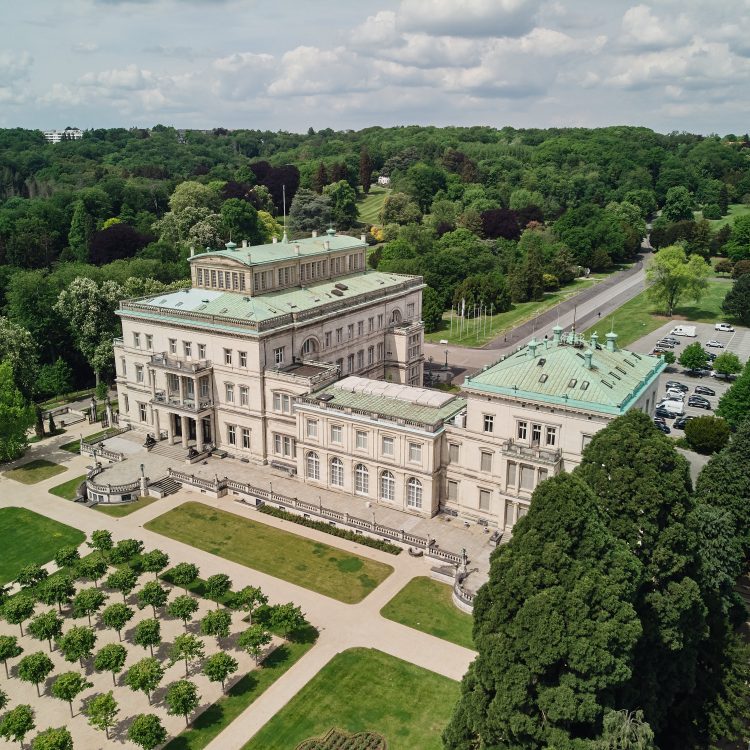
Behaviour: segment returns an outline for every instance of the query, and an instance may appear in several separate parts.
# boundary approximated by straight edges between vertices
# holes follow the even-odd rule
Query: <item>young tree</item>
[[[91,533],[90,541],[86,544],[91,548],[99,552],[102,558],[106,559],[107,553],[113,548],[113,539],[110,531],[106,530],[96,530]]]
[[[23,623],[33,615],[35,603],[31,597],[27,595],[18,595],[5,603],[3,607],[3,615],[10,624],[19,625],[21,635],[23,638]]]
[[[722,310],[729,315],[737,318],[744,326],[750,326],[750,274],[743,274],[734,283],[731,289],[727,294],[722,303]]]
[[[199,659],[204,658],[204,645],[202,640],[191,634],[186,633],[177,636],[170,650],[170,666],[180,660],[184,660],[185,664],[185,678],[188,674],[189,662]]]
[[[38,685],[45,680],[54,669],[54,665],[50,658],[43,652],[36,652],[25,656],[19,661],[18,668],[18,674],[20,679],[26,682],[33,683],[36,687],[38,696],[42,696]]]
[[[0,660],[3,664],[5,669],[7,679],[9,679],[9,673],[7,661],[9,659],[18,657],[23,652],[23,648],[18,645],[16,636],[0,635]]]
[[[716,359],[713,363],[713,369],[719,374],[723,376],[727,379],[732,375],[742,371],[742,365],[737,355],[732,352],[724,352],[716,357]]]
[[[211,682],[220,682],[224,692],[226,679],[238,671],[238,661],[224,651],[219,651],[211,656],[204,662],[203,671]]]
[[[169,556],[161,550],[155,549],[144,554],[142,559],[143,569],[154,574],[155,579],[158,579],[158,574],[168,566],[169,562]]]
[[[255,624],[246,629],[239,637],[237,643],[238,647],[246,651],[253,656],[257,665],[262,649],[272,641],[272,637],[260,624]]]
[[[109,553],[109,560],[112,564],[119,565],[126,563],[138,554],[142,552],[144,546],[142,541],[134,539],[122,539],[113,546]]]
[[[153,714],[140,714],[134,718],[128,730],[128,739],[140,747],[144,750],[152,750],[165,741],[167,737],[167,733],[163,726],[159,717]]]
[[[144,648],[150,648],[152,658],[154,654],[153,648],[161,643],[161,639],[160,624],[158,620],[149,618],[141,621],[136,625],[133,640],[136,645],[140,645]]]
[[[73,613],[74,617],[78,617],[87,616],[89,625],[91,627],[91,615],[101,609],[106,599],[105,594],[96,588],[81,589],[73,599]]]
[[[90,556],[81,560],[78,566],[78,575],[82,578],[91,580],[98,589],[98,582],[106,573],[108,567],[106,560],[94,556]]]
[[[0,736],[9,741],[19,742],[23,746],[23,741],[26,735],[35,728],[34,713],[30,705],[22,704],[12,709],[0,719]]]
[[[307,623],[306,619],[300,608],[289,601],[289,603],[277,605],[273,610],[271,621],[272,628],[279,630],[287,639],[291,633],[304,627]]]
[[[77,547],[73,546],[63,546],[56,551],[54,558],[54,560],[58,568],[66,568],[74,566],[79,561],[80,557]]]
[[[109,739],[109,729],[115,726],[117,714],[119,713],[119,707],[117,702],[113,695],[113,691],[105,693],[99,694],[90,699],[85,707],[84,712],[88,719],[88,724],[100,730],[104,730],[106,739]]]
[[[83,667],[83,658],[90,658],[97,639],[98,638],[91,627],[76,626],[67,631],[56,643],[66,661],[71,662],[78,660],[81,667]]]
[[[156,617],[156,609],[162,607],[166,604],[168,597],[168,592],[156,581],[149,581],[137,592],[137,596],[139,609],[142,609],[147,606],[152,606],[153,615]]]
[[[163,678],[164,674],[164,670],[157,659],[151,657],[147,657],[137,662],[130,667],[125,676],[125,683],[131,690],[144,692],[147,696],[150,705],[151,703],[151,693],[156,689]]]
[[[184,562],[174,566],[170,572],[171,578],[175,585],[182,586],[187,595],[187,587],[195,581],[199,575],[199,570],[197,566],[191,563]]]
[[[681,353],[679,359],[679,363],[689,371],[701,370],[705,368],[708,360],[708,355],[699,342],[694,342],[686,347]]]
[[[134,614],[133,608],[121,603],[115,603],[105,608],[101,614],[101,620],[105,627],[112,629],[117,631],[119,640],[122,641],[121,631],[132,618]]]
[[[201,619],[200,624],[201,631],[204,635],[211,636],[215,636],[218,640],[228,637],[231,624],[231,616],[228,610],[221,608],[221,609],[210,611]]]
[[[31,750],[73,750],[73,741],[70,731],[64,727],[58,728],[49,728],[38,734],[32,741],[31,746]]]
[[[66,575],[58,575],[51,578],[47,579],[37,592],[37,596],[40,601],[47,605],[58,605],[58,613],[62,613],[62,605],[70,603],[75,593],[76,589],[72,579]]]
[[[127,597],[133,590],[137,583],[138,577],[136,573],[127,566],[117,570],[108,576],[105,582],[107,587],[120,592],[123,597],[123,603],[125,603]]]
[[[193,682],[186,680],[179,680],[169,685],[165,695],[165,702],[167,706],[167,713],[170,715],[181,715],[185,717],[186,727],[188,724],[188,716],[195,711],[200,704],[200,696],[198,692],[197,687]]]
[[[720,417],[708,416],[702,416],[688,422],[685,426],[685,436],[691,448],[702,454],[712,454],[722,449],[728,442],[730,435],[730,427],[726,420]]]
[[[35,586],[45,580],[49,575],[47,571],[38,564],[30,564],[22,567],[15,580],[21,588],[30,588]]]
[[[38,640],[47,640],[49,645],[49,651],[53,650],[52,640],[58,638],[62,633],[62,627],[63,623],[62,619],[58,617],[54,610],[49,611],[35,616],[30,622],[27,629],[29,634],[34,638]]]
[[[7,693],[0,689],[0,711],[2,711],[8,706],[9,700]]]
[[[692,255],[688,258],[683,247],[679,245],[673,245],[659,250],[646,270],[646,276],[650,285],[648,292],[651,299],[658,304],[663,305],[665,313],[671,317],[677,304],[685,297],[699,301],[707,285],[707,279],[711,272],[710,266],[699,255]]]
[[[237,593],[237,599],[239,606],[249,614],[250,620],[252,623],[252,617],[257,607],[268,604],[268,598],[259,587],[246,586]]]
[[[206,581],[206,592],[209,597],[215,600],[217,609],[219,605],[219,599],[228,594],[232,586],[232,582],[228,575],[220,573],[210,576]]]
[[[52,693],[54,697],[69,703],[71,718],[74,718],[73,705],[73,700],[82,692],[86,689],[93,686],[92,682],[88,682],[79,672],[70,671],[62,674],[56,678],[52,685]]]
[[[22,455],[28,444],[27,432],[35,421],[34,409],[26,401],[22,393],[16,386],[10,364],[4,361],[0,365],[0,462],[12,461]]]
[[[113,685],[116,685],[116,675],[122,671],[127,657],[127,650],[121,643],[112,643],[104,646],[94,655],[94,668],[98,671],[108,671],[112,673]]]
[[[199,607],[198,601],[190,595],[184,594],[176,597],[167,607],[167,612],[171,617],[175,617],[182,620],[184,625],[185,631],[187,630],[187,623],[197,611]]]

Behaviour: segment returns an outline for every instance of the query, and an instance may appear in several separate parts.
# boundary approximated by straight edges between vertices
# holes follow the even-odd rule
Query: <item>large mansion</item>
[[[614,332],[603,343],[558,329],[466,380],[462,396],[421,388],[423,367],[422,278],[367,270],[365,241],[328,231],[325,235],[258,246],[227,244],[224,250],[197,254],[190,259],[192,288],[120,303],[123,337],[114,341],[121,420],[158,438],[200,452],[209,446],[245,461],[285,469],[307,483],[429,517],[442,509],[507,530],[526,512],[533,488],[549,475],[575,467],[590,436],[631,407],[652,412],[662,360],[618,349]]]

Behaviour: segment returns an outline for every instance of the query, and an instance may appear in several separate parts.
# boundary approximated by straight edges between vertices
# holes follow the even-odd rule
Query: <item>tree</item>
[[[38,564],[29,564],[22,567],[15,580],[22,588],[30,588],[45,580],[49,575],[47,571]]]
[[[169,555],[158,549],[154,549],[144,554],[142,560],[143,569],[154,574],[155,579],[157,578],[159,573],[167,567],[169,563]]]
[[[681,353],[679,359],[679,363],[689,371],[694,371],[704,369],[708,361],[708,355],[699,342],[694,342],[686,347]]]
[[[97,556],[91,555],[79,561],[78,569],[78,573],[80,577],[88,579],[95,583],[95,587],[98,587],[98,582],[104,575],[108,568],[107,562]]]
[[[730,428],[728,423],[720,417],[708,416],[702,416],[688,422],[685,426],[685,436],[691,448],[702,454],[711,454],[719,451],[727,444],[730,434]]]
[[[0,719],[0,736],[9,741],[19,742],[22,746],[25,735],[35,728],[34,713],[30,705],[25,704],[21,704],[12,709]]]
[[[393,223],[403,225],[418,222],[421,216],[420,210],[416,203],[406,194],[401,192],[393,192],[385,196],[379,216],[380,223],[384,225]]]
[[[263,648],[272,641],[272,636],[260,624],[254,624],[241,633],[237,642],[238,647],[246,651],[254,657],[256,665]]]
[[[28,330],[5,317],[0,316],[0,361],[8,364],[11,369],[13,381],[27,403],[34,396],[34,388],[38,371],[38,351],[36,343]]]
[[[674,222],[693,218],[693,212],[694,200],[689,190],[682,186],[671,187],[667,192],[665,204],[662,210],[662,216],[669,221]]]
[[[318,195],[313,191],[302,188],[297,191],[288,213],[288,223],[290,230],[297,232],[309,232],[315,230],[323,230],[332,221],[332,215],[330,199],[328,195]]]
[[[359,171],[359,178],[362,189],[365,195],[369,194],[372,181],[372,175],[374,166],[367,147],[363,145],[360,150]]]
[[[193,583],[199,577],[199,570],[197,566],[191,563],[182,562],[175,566],[169,573],[174,584],[182,587],[187,594],[187,587]]]
[[[642,711],[609,710],[604,715],[601,739],[594,743],[594,750],[655,750],[653,731],[644,719]]]
[[[200,704],[200,696],[198,692],[197,687],[193,682],[186,680],[179,680],[169,685],[165,695],[165,702],[167,706],[167,713],[170,715],[181,715],[185,717],[186,727],[188,724],[188,716],[195,711]]]
[[[742,372],[732,385],[721,397],[715,412],[716,416],[724,417],[733,429],[737,429],[750,412],[750,367],[746,364]],[[721,366],[727,370],[734,363],[729,361],[722,361]],[[723,355],[720,355],[714,363],[714,367]]]
[[[167,733],[163,726],[159,717],[153,714],[140,714],[134,718],[128,729],[128,739],[140,747],[144,750],[152,750],[165,741],[167,737]]]
[[[134,612],[132,608],[122,603],[114,603],[105,608],[101,614],[101,620],[105,627],[116,630],[120,641],[122,641],[121,632],[127,623],[133,618]]]
[[[730,236],[724,248],[726,253],[730,259],[736,262],[740,262],[744,260],[750,259],[750,218],[746,215],[736,217],[732,225]]]
[[[124,223],[116,223],[91,234],[89,241],[89,259],[92,264],[100,266],[120,259],[133,257],[142,249],[148,245],[154,238],[148,235],[143,234],[133,227]]]
[[[10,624],[18,624],[20,629],[20,633],[23,638],[23,623],[31,617],[34,611],[35,604],[32,598],[26,595],[19,595],[6,602],[3,608],[3,615]]]
[[[0,364],[0,462],[12,461],[22,455],[28,444],[27,430],[35,423],[34,410],[25,401],[21,392],[16,386],[10,364],[3,360]]]
[[[49,728],[38,734],[32,741],[31,746],[31,750],[73,750],[73,743],[72,736],[69,730],[63,726],[59,728]]]
[[[52,651],[52,640],[57,638],[61,635],[63,622],[53,610],[35,616],[30,622],[27,629],[29,634],[37,640],[47,640],[48,642],[50,651]]]
[[[357,220],[356,192],[347,180],[341,180],[325,186],[323,190],[323,195],[328,197],[331,209],[331,219],[336,226],[340,228],[348,228],[354,225]]]
[[[127,657],[127,650],[121,643],[112,643],[104,646],[95,654],[94,661],[94,668],[98,671],[109,671],[112,673],[113,685],[116,685],[116,674],[122,671]]]
[[[0,689],[0,711],[2,711],[8,706],[9,700],[7,693]]]
[[[45,680],[54,669],[54,665],[50,658],[43,652],[35,652],[25,656],[18,662],[18,674],[20,679],[26,682],[33,683],[36,687],[38,696],[42,696],[38,685]]]
[[[125,683],[131,690],[144,692],[147,696],[150,705],[151,703],[151,693],[156,689],[163,678],[164,674],[164,670],[157,659],[150,657],[146,657],[132,665],[125,675]]]
[[[230,592],[232,586],[232,582],[228,575],[220,573],[210,576],[206,581],[205,589],[208,596],[215,600],[217,609],[219,605],[219,600]]]
[[[313,190],[318,194],[322,194],[324,187],[328,184],[329,180],[327,169],[324,162],[322,160],[318,166],[316,171],[311,181]]]
[[[106,599],[105,594],[96,588],[87,588],[79,591],[73,599],[73,613],[74,617],[78,617],[87,616],[89,625],[91,627],[91,615],[101,609]]]
[[[688,259],[683,247],[676,245],[659,250],[646,270],[646,276],[650,285],[648,293],[652,300],[663,305],[667,315],[671,317],[677,304],[686,297],[699,301],[707,285],[707,279],[711,272],[710,267],[700,256],[693,255]]]
[[[154,654],[153,648],[161,643],[160,622],[156,619],[149,618],[141,621],[136,625],[133,638],[134,643],[144,648],[150,648],[152,658]]]
[[[116,543],[109,553],[109,560],[112,564],[119,565],[126,563],[134,557],[142,552],[143,548],[143,542],[135,539],[122,539]]]
[[[0,635],[0,660],[3,664],[5,669],[7,679],[9,679],[9,673],[7,661],[9,659],[18,657],[23,652],[23,648],[18,645],[16,636]]]
[[[88,719],[88,724],[100,730],[104,730],[106,739],[109,739],[109,729],[115,726],[117,714],[119,713],[119,707],[117,702],[113,695],[113,691],[99,694],[90,699],[85,707],[84,712]]]
[[[491,747],[574,747],[574,740],[595,735],[615,691],[630,677],[632,652],[642,630],[631,601],[640,567],[623,543],[612,536],[593,492],[578,477],[562,474],[545,481],[535,490],[528,514],[516,524],[511,542],[493,553],[489,581],[477,593],[474,610],[474,639],[479,654],[462,682],[462,695],[442,739],[446,748]]]
[[[423,289],[422,298],[422,318],[426,332],[433,332],[439,329],[442,323],[443,307],[438,294],[433,288],[428,286]]]
[[[106,558],[107,554],[113,547],[113,539],[110,531],[106,530],[96,530],[91,533],[90,541],[86,543],[90,548],[99,552],[102,558]]]
[[[57,645],[66,661],[71,662],[78,660],[81,667],[83,667],[83,658],[87,659],[91,657],[97,638],[92,628],[80,626],[75,626],[69,630],[57,641]]]
[[[203,671],[211,682],[220,682],[224,692],[226,679],[238,671],[238,661],[225,652],[219,651],[211,656],[204,662]]]
[[[295,606],[291,601],[290,603],[276,605],[273,610],[271,624],[273,628],[281,632],[287,639],[290,634],[303,628],[307,623],[306,619],[299,606]]]
[[[204,645],[202,640],[191,634],[186,633],[177,636],[170,650],[170,666],[184,658],[185,666],[185,676],[188,676],[189,661],[197,660],[204,657]]]
[[[199,607],[198,601],[192,596],[186,594],[177,596],[167,607],[167,611],[170,616],[178,618],[182,620],[184,625],[185,631],[187,630],[187,623],[193,616]]]
[[[147,606],[152,606],[153,615],[156,617],[156,609],[162,607],[166,604],[168,597],[168,592],[160,585],[158,581],[149,581],[137,592],[138,605],[141,610]]]
[[[69,703],[71,718],[74,718],[73,705],[73,700],[82,692],[86,689],[94,685],[89,682],[78,672],[70,671],[62,674],[56,678],[52,685],[52,693],[54,697]]]
[[[123,603],[126,603],[126,597],[132,592],[136,585],[139,576],[129,567],[123,567],[110,574],[106,580],[107,587],[120,592],[123,597]]]
[[[200,624],[201,631],[204,635],[211,636],[215,636],[218,640],[228,637],[231,623],[231,616],[228,610],[222,608],[216,610],[210,611],[201,619]]]
[[[729,315],[738,319],[742,324],[746,326],[750,325],[750,274],[745,274],[737,278],[731,289],[727,294],[722,303],[722,310]]]
[[[42,586],[37,591],[37,598],[46,605],[57,605],[59,613],[62,613],[62,605],[70,602],[76,590],[73,582],[70,576],[58,574],[46,580]]]
[[[235,241],[246,240],[252,245],[261,244],[264,239],[262,230],[259,223],[257,210],[247,201],[235,198],[230,198],[223,203],[220,213],[222,225],[226,237]]]
[[[54,560],[58,568],[66,568],[74,566],[79,561],[80,557],[77,547],[71,546],[65,546],[58,549],[54,556]]]

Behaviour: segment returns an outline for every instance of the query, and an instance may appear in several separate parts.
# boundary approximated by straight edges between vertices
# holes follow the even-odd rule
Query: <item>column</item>
[[[178,376],[180,401],[184,403],[185,397],[186,399],[185,392],[184,379],[182,376]]]
[[[515,501],[514,501],[512,505],[513,505],[512,514],[512,526],[514,527],[518,519],[519,503]]]
[[[160,428],[160,409],[156,408],[154,411],[154,422],[155,434],[154,436],[156,440],[159,440],[161,431]]]
[[[189,426],[189,418],[186,416],[181,416],[182,444],[184,448],[188,448]]]
[[[175,441],[174,431],[175,433],[174,425],[174,421],[175,415],[171,412],[167,412],[168,423],[167,426],[167,433],[168,441],[169,445],[173,445]]]
[[[203,428],[203,419],[197,416],[196,421],[196,433],[197,449],[200,453],[202,450],[204,441]]]

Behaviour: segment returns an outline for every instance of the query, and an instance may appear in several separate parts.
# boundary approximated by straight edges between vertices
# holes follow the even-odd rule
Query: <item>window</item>
[[[517,482],[517,464],[514,462],[508,462],[507,467],[507,476],[506,485],[511,487],[515,487]]]
[[[230,349],[226,349],[225,347],[224,352],[224,361],[225,365],[232,365],[232,350]]]
[[[494,426],[494,416],[485,414],[483,417],[483,428],[484,432],[493,432]]]
[[[532,430],[531,435],[532,445],[539,445],[541,440],[542,429],[541,425],[537,424],[532,424]]]
[[[294,441],[292,437],[278,434],[274,434],[274,452],[285,457],[290,457],[294,455]]]
[[[330,430],[330,438],[331,442],[339,444],[343,443],[343,430],[341,425],[331,425]]]
[[[359,350],[357,354],[357,369],[361,370],[364,366],[364,350]]]
[[[141,422],[147,422],[147,408],[145,403],[139,403],[139,417]]]
[[[334,457],[330,463],[330,484],[334,486],[343,486],[344,482],[344,470],[343,463],[340,458]]]
[[[355,467],[355,493],[365,495],[369,494],[369,473],[366,467],[362,464],[357,464]]]
[[[129,398],[127,394],[125,394],[124,397],[124,409],[125,413],[129,413]]]
[[[276,365],[280,365],[284,363],[284,353],[285,347],[280,347],[274,348],[274,361]]]
[[[385,456],[394,456],[394,437],[383,437],[381,445],[381,453]]]
[[[183,347],[184,355],[187,359],[188,358],[192,356],[192,346],[191,342],[183,342]]]
[[[528,423],[525,421],[519,421],[517,424],[517,439],[522,440],[526,440],[527,438]]]
[[[240,405],[247,406],[249,402],[249,388],[246,386],[240,386],[239,390],[240,396]]]
[[[384,314],[380,313],[382,314],[378,314],[377,319],[377,325],[378,329],[379,329],[383,328],[384,324]]]
[[[330,348],[332,344],[332,334],[330,331],[326,331],[328,332],[325,332],[325,348]]]
[[[250,449],[251,445],[250,440],[250,429],[246,428],[242,428],[242,449]]]
[[[292,402],[290,394],[274,393],[273,396],[273,407],[275,411],[288,414],[291,413],[291,406]]]
[[[233,425],[227,425],[227,437],[229,445],[236,446],[236,427]]]
[[[203,399],[208,398],[209,392],[209,379],[206,377],[204,377],[199,380],[199,385],[200,397]]]
[[[391,316],[391,324],[398,325],[402,319],[402,315],[399,309],[393,309]]]
[[[318,342],[316,338],[310,337],[304,341],[301,349],[301,353],[303,357],[308,356],[314,354],[318,351]]]
[[[320,461],[317,453],[313,452],[308,452],[306,458],[306,475],[308,479],[320,480]]]
[[[239,366],[245,368],[247,367],[247,352],[241,351],[239,353],[238,351],[239,359]]]
[[[411,443],[410,441],[409,446],[409,461],[415,463],[421,463],[422,459],[422,445],[417,443]]]
[[[369,333],[373,332],[374,328],[374,317],[369,317],[368,320],[368,331]]]
[[[313,419],[308,419],[306,422],[306,434],[308,438],[317,439],[318,435],[318,421]]]
[[[484,511],[490,511],[491,490],[481,489],[479,491],[479,510]]]
[[[140,348],[140,334],[135,332],[133,334],[133,346],[136,348]]]
[[[557,431],[557,427],[547,427],[545,434],[545,442],[546,446],[553,447],[556,445]]]
[[[448,458],[450,463],[457,463],[460,458],[460,448],[459,444],[453,443],[449,443],[448,448]]]
[[[138,364],[135,366],[136,378],[136,382],[140,383],[144,383],[144,369],[142,365]]]
[[[347,339],[350,340],[354,337],[354,324],[349,324],[347,327]]]
[[[153,336],[150,334],[146,334],[146,347],[149,351],[153,349]]]
[[[178,375],[171,373],[167,373],[167,379],[168,389],[170,393],[180,393],[180,380]]]
[[[337,329],[336,330],[336,342],[337,344],[342,343],[343,339],[343,328],[339,328]]]
[[[520,488],[529,491],[533,490],[534,486],[534,468],[530,466],[521,465],[520,482]]]
[[[349,372],[353,372],[354,370],[354,361],[355,359],[354,354],[350,354],[347,358],[347,371]]]
[[[128,376],[127,375],[127,368],[126,361],[125,357],[121,357],[120,361],[121,363],[121,370],[120,374],[124,377]]]
[[[360,450],[366,450],[368,446],[368,437],[367,432],[358,430],[356,433],[356,448]]]
[[[584,435],[586,434],[582,435],[582,450],[584,450],[588,445],[591,441],[592,437],[591,435]]]
[[[458,502],[458,482],[454,480],[448,480],[447,485],[447,497],[448,501],[453,502]]]
[[[357,324],[357,330],[358,336],[362,336],[364,333],[364,321],[359,321]]]
[[[369,346],[368,349],[368,365],[372,365],[374,362],[375,354],[375,350],[373,346]]]
[[[380,499],[388,501],[394,501],[395,497],[395,482],[394,475],[388,471],[381,472],[380,481]]]
[[[177,346],[177,340],[175,339],[170,338],[169,341],[169,352],[172,354],[176,354]]]
[[[407,507],[421,509],[422,505],[422,483],[417,479],[413,477],[407,481]]]
[[[538,471],[538,483],[540,483],[546,480],[548,476],[548,472],[547,469],[543,469],[541,467]]]
[[[486,472],[492,472],[492,453],[483,451],[481,453],[481,471]]]
[[[377,361],[382,361],[384,357],[384,345],[382,342],[377,344]]]
[[[225,398],[228,403],[234,403],[234,384],[227,383],[225,386]]]
[[[205,359],[206,357],[206,345],[204,344],[198,344],[198,358],[201,359]]]

